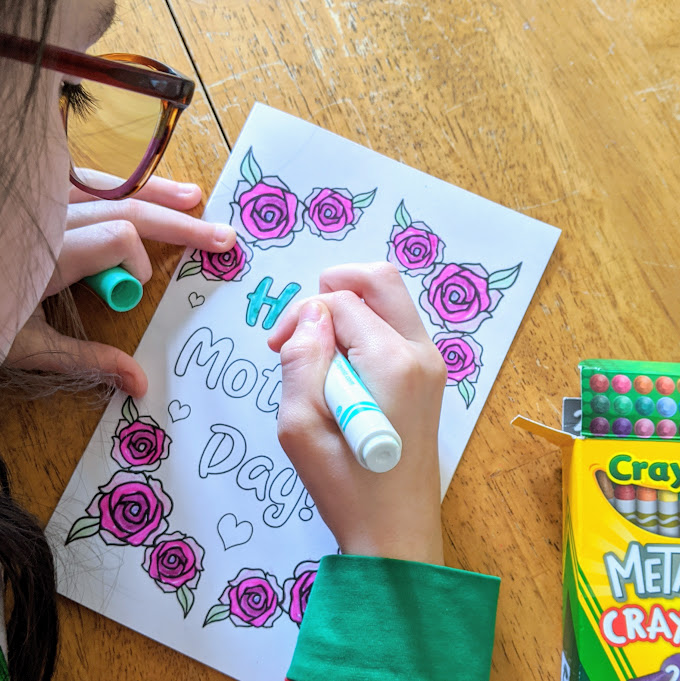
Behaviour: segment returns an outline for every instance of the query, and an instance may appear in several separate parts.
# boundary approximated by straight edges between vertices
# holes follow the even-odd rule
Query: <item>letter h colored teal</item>
[[[265,305],[269,305],[271,307],[264,318],[263,327],[266,331],[272,328],[283,311],[288,304],[301,288],[299,284],[294,282],[288,283],[277,299],[268,295],[273,279],[268,276],[261,280],[254,292],[247,294],[249,301],[246,317],[246,323],[251,327],[256,325],[261,308]]]

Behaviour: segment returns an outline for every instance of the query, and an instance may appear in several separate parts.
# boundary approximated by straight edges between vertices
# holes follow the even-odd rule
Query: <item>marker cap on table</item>
[[[120,267],[114,267],[94,275],[86,277],[82,280],[99,295],[114,311],[123,312],[131,310],[140,302],[143,292],[142,284],[137,279],[124,269]]]
[[[400,459],[402,446],[401,439],[348,361],[343,355],[336,351],[327,375],[324,387],[324,394],[327,404],[356,459],[364,468],[378,473],[387,472],[396,466]]]

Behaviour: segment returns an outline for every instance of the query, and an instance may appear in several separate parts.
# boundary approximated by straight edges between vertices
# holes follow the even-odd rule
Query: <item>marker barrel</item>
[[[386,472],[395,467],[400,459],[402,444],[401,439],[348,361],[343,355],[336,351],[327,375],[324,387],[324,397],[345,439],[357,460],[363,467],[374,472]]]

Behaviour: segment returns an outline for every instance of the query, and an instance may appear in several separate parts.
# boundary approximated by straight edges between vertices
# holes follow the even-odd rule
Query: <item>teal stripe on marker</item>
[[[377,405],[373,406],[355,407],[348,416],[343,426],[341,426],[342,431],[345,431],[348,426],[350,421],[356,416],[360,413],[368,411],[381,412],[381,410]]]
[[[372,401],[361,401],[351,405],[342,412],[338,420],[339,425],[342,427],[344,422],[348,417],[354,408],[362,406],[368,406],[377,407],[376,403]]]
[[[351,405],[342,412],[338,420],[339,426],[343,427],[344,422],[348,417],[354,408],[358,407],[365,406],[373,406],[377,407],[376,403],[372,401],[361,401]]]
[[[342,431],[345,431],[349,424],[352,419],[360,413],[369,411],[382,413],[378,407],[370,407],[366,407],[356,408],[348,417],[344,425],[341,427]]]

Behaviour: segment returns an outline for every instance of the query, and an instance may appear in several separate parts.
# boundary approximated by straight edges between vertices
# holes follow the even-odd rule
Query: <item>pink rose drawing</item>
[[[283,612],[281,606],[283,599],[283,592],[274,576],[259,569],[243,568],[233,580],[229,581],[217,604],[211,607],[206,616],[203,626],[229,618],[235,626],[244,627],[259,627],[270,628]]]
[[[136,471],[152,471],[159,467],[163,459],[168,458],[171,439],[151,416],[139,416],[138,412],[131,397],[128,397],[123,406],[122,412],[123,418],[119,422],[114,436],[111,456],[121,468]]]
[[[354,196],[346,189],[316,188],[304,201],[303,219],[311,233],[329,240],[343,240],[350,231],[354,229],[363,214],[363,210],[372,204],[377,188],[369,192]]]
[[[168,527],[167,517],[172,509],[172,500],[164,491],[160,481],[138,472],[118,471],[99,491],[86,510],[87,515],[76,520],[67,537],[66,544],[98,533],[106,544],[117,545],[147,546],[152,545],[155,539],[166,531]]]
[[[191,256],[191,260],[187,261],[181,268],[177,280],[200,273],[206,280],[215,281],[240,281],[251,269],[250,262],[253,256],[252,250],[241,236],[237,235],[235,244],[229,251],[221,253],[214,253],[196,249]]]
[[[233,212],[231,222],[245,240],[263,249],[288,246],[293,240],[295,232],[303,227],[302,216],[303,207],[297,197],[281,179],[275,176],[263,177],[261,170],[256,162],[251,148],[246,155],[241,165],[242,180],[238,182],[234,196],[234,200],[231,204]]]
[[[307,561],[298,564],[295,569],[293,577],[284,581],[283,589],[284,593],[283,609],[287,612],[291,620],[300,626],[306,609],[310,593],[316,577],[319,563],[314,561]]]
[[[472,332],[476,331],[483,321],[491,317],[490,312],[494,310],[502,295],[500,291],[489,291],[488,274],[481,265],[438,264],[422,282],[426,290],[420,295],[420,304],[427,313],[435,326],[443,327],[451,331]]]
[[[442,261],[444,252],[445,244],[441,238],[437,235],[423,222],[413,222],[402,200],[397,209],[395,216],[396,224],[393,229],[388,242],[388,251],[387,260],[394,265],[403,273],[413,276],[425,275],[431,272],[435,264]]]
[[[176,532],[157,537],[154,546],[146,549],[142,567],[156,583],[161,590],[167,593],[175,593],[186,618],[193,605],[194,599],[193,590],[197,587],[203,567],[202,562],[205,551],[194,539],[180,532]]]
[[[459,391],[468,408],[475,397],[475,389],[473,384],[477,381],[482,363],[481,359],[483,347],[470,336],[459,333],[439,333],[432,339],[445,362],[447,370],[447,386],[458,386]]]

